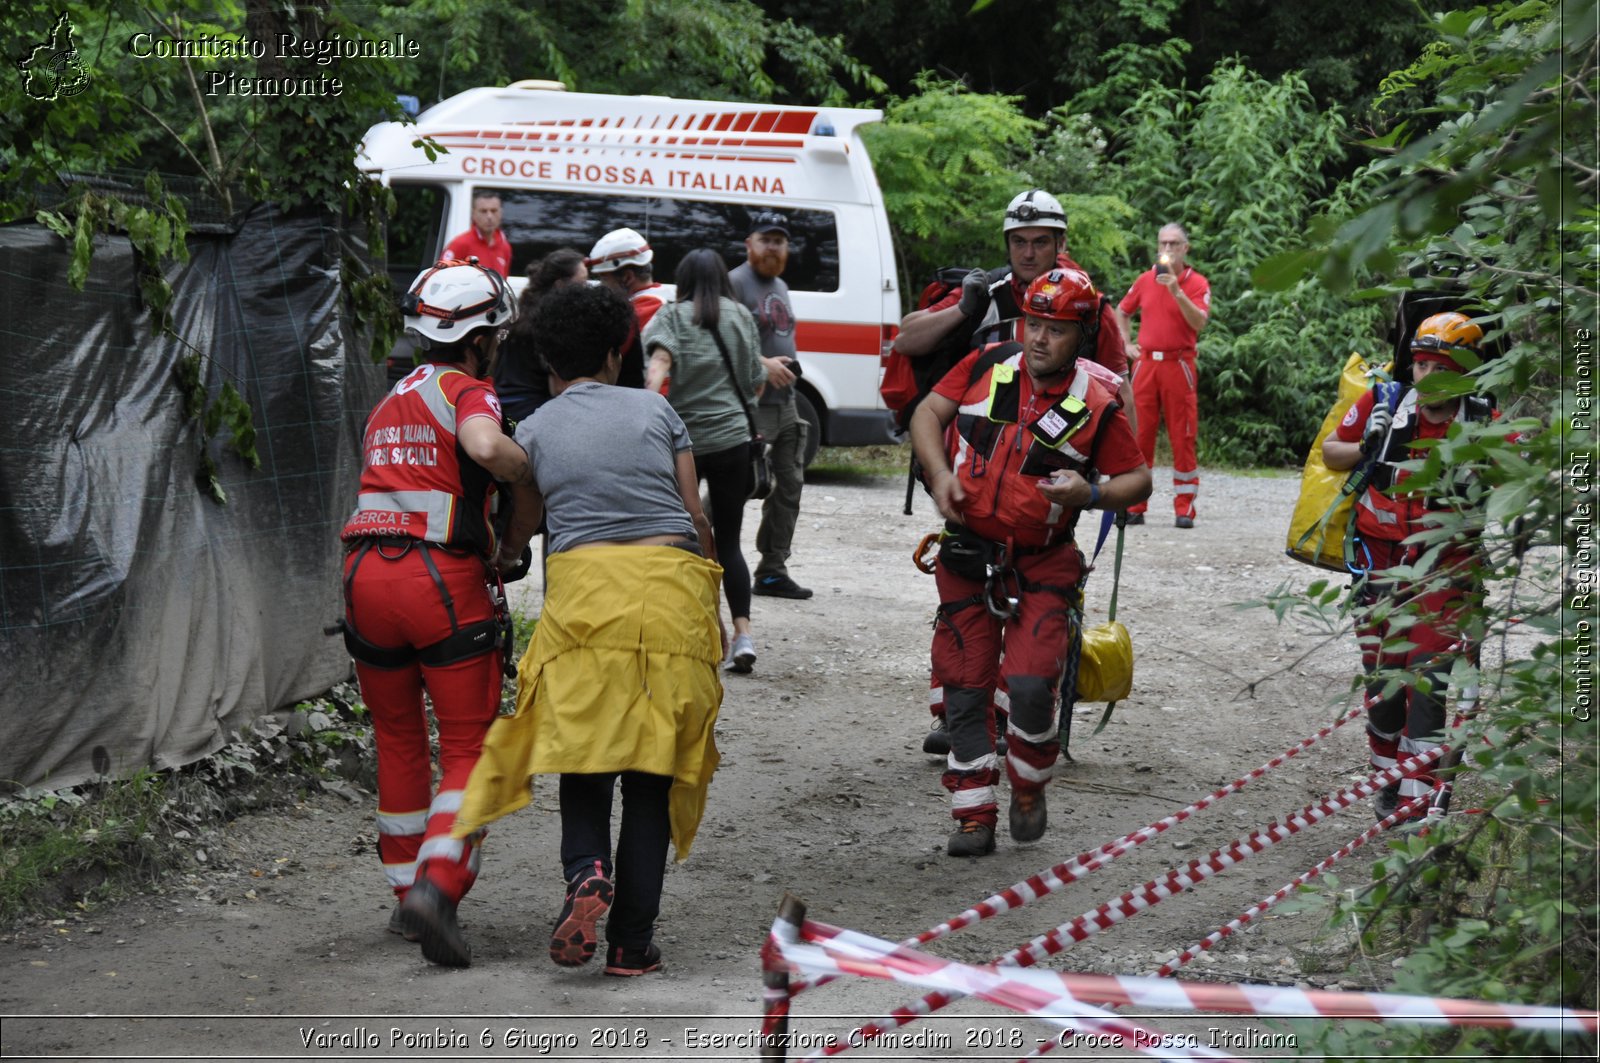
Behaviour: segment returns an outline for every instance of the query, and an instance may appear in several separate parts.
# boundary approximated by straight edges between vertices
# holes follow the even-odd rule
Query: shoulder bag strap
[[[741,401],[741,407],[745,414],[752,439],[759,435],[753,416],[750,411],[750,401],[746,399],[732,364],[731,359],[725,344],[717,328],[702,326],[710,333],[718,349],[729,375],[736,393]]]

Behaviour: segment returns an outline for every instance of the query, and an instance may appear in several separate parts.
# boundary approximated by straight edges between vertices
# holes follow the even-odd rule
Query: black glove
[[[1381,448],[1388,433],[1393,419],[1393,412],[1385,405],[1374,406],[1369,416],[1361,440],[1360,447],[1362,454],[1370,454]]]
[[[958,306],[963,315],[970,317],[977,316],[987,309],[989,298],[989,282],[987,270],[979,268],[971,271],[963,279],[961,286],[961,294]]]

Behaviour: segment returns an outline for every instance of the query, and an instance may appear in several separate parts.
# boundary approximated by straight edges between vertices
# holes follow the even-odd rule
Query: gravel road
[[[1352,704],[1348,681],[1358,667],[1353,641],[1277,623],[1269,610],[1235,608],[1290,580],[1302,586],[1316,576],[1281,553],[1298,478],[1204,473],[1197,529],[1170,527],[1170,469],[1157,469],[1151,524],[1128,530],[1118,609],[1136,644],[1135,692],[1100,735],[1090,735],[1101,706],[1081,708],[1072,753],[1050,789],[1050,827],[1042,842],[1023,848],[1003,836],[994,856],[956,861],[942,852],[950,821],[937,761],[922,754],[933,580],[911,567],[911,546],[937,523],[924,496],[912,518],[900,514],[904,484],[890,478],[809,483],[792,572],[817,595],[805,603],[756,598],[754,675],[729,677],[717,735],[724,757],[692,858],[669,867],[658,939],[668,964],[661,975],[627,980],[552,967],[545,950],[560,898],[554,785],[541,779],[532,807],[493,828],[479,885],[461,909],[476,961],[469,970],[439,970],[383,929],[390,903],[374,857],[373,796],[355,790],[320,794],[295,808],[244,818],[202,840],[206,862],[152,894],[60,921],[23,924],[0,937],[0,1055],[51,1059],[316,1058],[745,1059],[761,1013],[758,951],[785,890],[805,899],[811,918],[894,940],[914,935],[1027,876],[1172,813],[1309,736]],[[1347,783],[1365,760],[1360,725],[1344,727],[1284,767],[1081,882],[928,947],[942,957],[981,963]],[[1358,806],[1051,959],[1053,968],[1143,975],[1340,846],[1372,821]],[[1268,918],[1185,968],[1184,977],[1352,987],[1375,984],[1389,964],[1352,955],[1310,910]],[[907,1030],[901,1044],[844,1058],[1016,1058],[1052,1028],[971,999]],[[818,1039],[917,996],[887,982],[851,979],[796,998],[793,1029]],[[1236,1049],[1260,1027],[1249,1019],[1153,1018],[1152,1024]],[[1112,540],[1089,583],[1090,621],[1103,618],[1111,587]],[[1127,1058],[1128,1051],[1081,1045],[1051,1058]],[[1363,882],[1371,855],[1363,849],[1344,876]],[[519,593],[536,610],[539,586],[532,577]],[[758,514],[746,518],[747,551]]]

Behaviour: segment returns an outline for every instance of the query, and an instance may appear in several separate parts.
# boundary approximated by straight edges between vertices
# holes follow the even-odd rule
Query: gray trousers
[[[803,485],[804,461],[809,425],[798,417],[793,400],[781,404],[757,407],[757,425],[764,438],[772,444],[771,459],[774,484],[773,490],[762,506],[762,519],[756,535],[756,545],[760,558],[753,575],[756,580],[770,576],[787,576],[786,567],[798,518]]]

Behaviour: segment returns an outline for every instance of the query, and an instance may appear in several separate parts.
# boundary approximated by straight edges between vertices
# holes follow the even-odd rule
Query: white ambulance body
[[[529,264],[561,247],[587,252],[604,232],[627,225],[645,235],[654,252],[653,277],[669,287],[680,259],[695,248],[712,247],[732,266],[742,262],[749,217],[758,210],[779,210],[790,220],[790,258],[783,278],[790,287],[803,375],[798,387],[821,441],[837,446],[888,442],[892,423],[878,393],[882,359],[900,318],[893,249],[881,196],[859,130],[882,117],[876,110],[718,102],[566,92],[551,82],[520,82],[510,87],[471,89],[427,109],[414,125],[384,123],[368,130],[358,163],[395,191],[399,206],[389,237],[391,275],[402,286],[436,258],[450,238],[468,229],[473,191],[490,188],[502,198],[503,230],[513,247],[512,279],[521,289]],[[448,150],[431,159],[417,141],[424,135]]]

